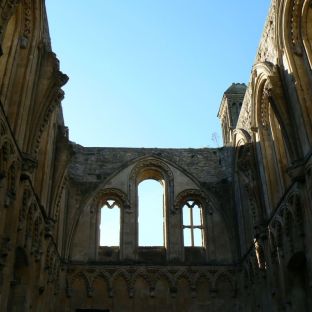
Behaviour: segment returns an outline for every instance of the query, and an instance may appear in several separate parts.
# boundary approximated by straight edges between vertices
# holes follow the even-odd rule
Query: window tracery
[[[184,246],[197,247],[203,247],[204,243],[203,226],[202,210],[200,204],[195,201],[189,200],[184,203],[182,210],[183,212],[183,230]]]
[[[104,203],[100,210],[100,223],[99,227],[100,235],[100,246],[120,246],[120,207],[117,202],[113,199],[107,199]]]

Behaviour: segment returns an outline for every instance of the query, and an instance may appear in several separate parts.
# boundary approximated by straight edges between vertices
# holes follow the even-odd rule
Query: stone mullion
[[[134,179],[130,179],[129,184],[129,195],[130,205],[129,209],[123,209],[122,214],[123,226],[121,227],[122,233],[121,241],[122,245],[120,246],[121,250],[121,260],[125,260],[127,259],[134,260],[136,256],[138,247],[138,200],[137,187],[137,183]]]
[[[164,182],[165,201],[164,206],[165,212],[164,210],[165,226],[164,230],[165,232],[165,239],[166,239],[165,243],[167,259],[168,260],[180,258],[182,257],[181,247],[182,249],[183,243],[181,246],[181,239],[179,239],[181,234],[173,230],[174,229],[181,228],[182,226],[178,219],[178,214],[172,213],[174,209],[174,189],[173,180],[170,179]]]

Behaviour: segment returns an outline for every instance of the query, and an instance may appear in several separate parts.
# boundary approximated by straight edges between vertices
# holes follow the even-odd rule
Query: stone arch
[[[68,77],[59,71],[59,64],[55,54],[51,52],[51,48],[44,2],[37,0],[22,0],[10,14],[10,20],[3,30],[4,33],[2,42],[3,50],[3,54],[0,60],[0,77],[1,102],[10,122],[12,130],[22,150],[30,154],[37,154],[43,132],[49,122],[52,113],[60,103],[63,98],[64,94],[61,88],[67,81]],[[17,1],[14,1],[14,6],[11,2],[11,6],[15,7]],[[34,87],[29,87],[33,83]]]
[[[178,272],[177,272],[174,277],[174,282],[176,287],[177,287],[179,280],[183,279],[187,281],[188,285],[188,289],[190,290],[194,284],[194,282],[191,276],[187,270],[182,270]]]
[[[212,243],[215,239],[210,239],[207,231],[208,227],[208,215],[211,215],[217,211],[214,207],[214,205],[210,199],[208,199],[204,192],[198,189],[186,189],[178,194],[175,199],[174,206],[175,210],[178,212],[181,217],[181,233],[185,240],[184,224],[185,225],[183,218],[183,210],[185,206],[189,206],[187,207],[192,208],[197,205],[201,210],[201,224],[197,224],[197,226],[201,226],[202,243],[201,246],[203,247],[207,247],[209,239]],[[189,202],[191,202],[191,206],[190,207]],[[212,232],[210,230],[209,234]]]
[[[86,294],[88,293],[91,288],[91,282],[89,278],[84,272],[80,271],[76,273],[71,277],[70,277],[69,281],[69,285],[70,291],[70,293],[72,289],[76,280],[80,280],[79,279],[83,281],[83,286],[84,284]]]
[[[122,278],[126,284],[127,286],[128,294],[130,297],[130,294],[133,288],[131,276],[130,275],[126,270],[122,269],[118,269],[116,272],[114,272],[111,278],[111,285],[115,286],[114,285],[114,284],[118,278]]]
[[[93,286],[96,279],[100,279],[104,280],[109,291],[110,290],[112,289],[112,281],[111,277],[107,272],[101,271],[97,273],[92,279],[91,283],[91,287],[94,288]]]
[[[174,178],[173,173],[170,168],[163,160],[153,157],[147,157],[137,161],[131,171],[129,175],[129,188],[128,192],[129,196],[131,210],[134,212],[135,220],[138,220],[138,187],[139,183],[147,179],[152,179],[157,181],[161,183],[163,187],[164,191],[164,219],[166,220],[165,227],[165,247],[168,247],[169,243],[168,238],[168,220],[170,213],[173,209],[174,191]],[[135,236],[136,246],[140,245],[139,244],[138,229],[138,222],[135,223]]]
[[[125,210],[129,210],[130,207],[127,194],[120,190],[115,188],[106,188],[99,191],[94,198],[92,204],[92,209],[94,209],[96,217],[96,226],[100,225],[101,215],[100,209],[106,202],[108,206],[107,201],[112,200],[114,201],[114,206],[110,208],[117,206],[120,210],[119,225],[120,226],[119,241],[119,246],[122,246],[123,242],[123,219],[124,219],[123,215]],[[96,244],[99,245],[100,240],[99,235],[100,237],[100,230],[98,226],[97,231]]]
[[[260,146],[258,154],[258,161],[261,165],[260,175],[263,182],[262,184],[266,194],[265,201],[267,207],[268,213],[272,210],[279,201],[286,188],[290,185],[290,180],[286,170],[290,164],[297,156],[297,144],[296,139],[297,135],[293,129],[293,123],[290,118],[288,103],[285,100],[278,67],[266,62],[255,65],[252,77],[253,101],[252,110],[252,126],[256,133],[256,140]]]
[[[154,284],[153,282],[147,273],[143,269],[139,269],[132,275],[131,280],[131,287],[134,288],[137,280],[140,278],[144,280],[149,288],[150,289],[154,288]]]
[[[186,189],[178,194],[175,199],[174,204],[174,208],[177,210],[181,209],[184,203],[188,200],[193,200],[199,203],[202,207],[207,207],[209,204],[209,206],[212,210],[214,208],[210,206],[210,204],[212,205],[211,201],[209,200],[204,192],[198,189]]]
[[[252,79],[251,83],[252,93],[251,120],[251,128],[258,131],[269,126],[269,104],[272,108],[272,111],[276,117],[281,129],[282,134],[289,156],[292,161],[298,157],[299,150],[297,140],[299,135],[294,130],[294,125],[289,104],[286,99],[280,71],[281,71],[280,67],[269,62],[261,62],[254,65],[252,73]]]
[[[159,270],[156,275],[155,278],[155,282],[156,284],[158,280],[162,278],[166,280],[170,288],[174,287],[175,283],[174,279],[173,279],[171,274],[165,270]]]
[[[289,82],[296,81],[289,93],[294,105],[299,106],[302,112],[302,122],[304,126],[298,125],[302,130],[301,137],[302,141],[311,143],[312,123],[312,109],[310,104],[310,100],[312,96],[311,85],[312,81],[311,66],[311,28],[312,18],[310,0],[297,1],[291,0],[285,0],[279,5],[278,16],[277,30],[278,46],[279,50],[285,52],[281,56],[283,58],[285,70],[285,77]]]
[[[311,3],[308,1],[304,1],[303,3],[302,10],[301,27],[301,32],[303,43],[310,67],[312,70],[312,14]]]
[[[92,205],[94,205],[95,209],[99,208],[104,204],[107,199],[111,199],[115,201],[119,206],[121,208],[126,209],[130,209],[130,207],[127,194],[120,190],[115,188],[105,188],[98,191],[97,192],[92,201]]]
[[[99,247],[99,239],[100,209],[102,204],[106,201],[110,199],[116,201],[117,205],[120,209],[120,246],[122,246],[124,237],[123,234],[123,223],[124,214],[130,212],[130,207],[127,194],[121,190],[116,188],[106,188],[101,185],[97,190],[88,195],[87,199],[81,204],[75,213],[74,218],[73,224],[71,228],[69,233],[69,237],[66,243],[68,247],[66,253],[66,257],[72,257],[74,254],[74,240],[79,240],[79,235],[83,235],[79,229],[81,225],[80,221],[83,216],[88,217],[92,223],[92,228],[87,228],[90,233],[90,239],[85,251],[93,253],[93,256],[96,260]]]

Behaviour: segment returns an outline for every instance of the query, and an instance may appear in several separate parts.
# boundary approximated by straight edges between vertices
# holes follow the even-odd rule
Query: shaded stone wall
[[[220,113],[227,146],[217,149],[180,149],[86,148],[68,141],[68,131],[64,124],[60,103],[63,97],[62,87],[68,79],[59,69],[59,63],[51,48],[44,1],[38,0],[0,1],[0,41],[2,54],[0,60],[0,309],[4,311],[147,311],[311,311],[312,251],[311,247],[312,201],[312,108],[311,104],[312,16],[311,0],[273,0],[253,67],[240,112],[232,107],[232,101],[222,101]],[[138,210],[137,187],[140,182],[150,178],[163,182],[165,198],[165,246],[138,247]],[[115,247],[99,246],[98,228],[99,222],[99,208],[110,198],[118,202],[121,213],[121,244]],[[197,201],[203,212],[203,226],[204,245],[200,247],[184,247],[181,212],[182,204],[189,200]],[[234,99],[240,103],[243,96],[241,91]]]

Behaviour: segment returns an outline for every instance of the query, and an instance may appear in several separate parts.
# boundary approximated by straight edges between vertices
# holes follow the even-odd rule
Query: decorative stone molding
[[[301,11],[303,3],[303,0],[291,0],[290,19],[290,32],[292,47],[295,54],[299,56],[302,56],[302,49],[301,26]]]
[[[211,203],[207,198],[204,192],[198,189],[188,189],[179,193],[176,197],[174,204],[174,210],[171,212],[175,213],[180,209],[182,208],[186,201],[191,200],[192,200],[204,207],[209,207],[210,203]]]
[[[168,288],[172,298],[176,297],[179,290],[179,280],[183,279],[187,281],[189,290],[192,294],[193,298],[196,297],[198,284],[199,280],[203,278],[211,285],[211,289],[215,289],[216,294],[219,290],[218,286],[220,279],[223,278],[228,281],[234,296],[235,292],[235,275],[237,272],[237,268],[205,266],[193,267],[191,271],[185,267],[173,266],[168,267],[148,266],[143,267],[131,266],[99,266],[94,268],[90,271],[87,267],[69,265],[67,271],[68,273],[66,291],[68,296],[71,296],[75,280],[79,278],[83,280],[87,294],[92,296],[94,288],[94,281],[98,278],[104,279],[109,291],[109,296],[113,296],[114,284],[117,277],[121,277],[125,282],[127,286],[129,299],[135,297],[136,291],[135,286],[137,279],[142,278],[145,280],[150,297],[155,297],[155,287],[158,280],[165,278],[168,282]]]
[[[98,191],[93,200],[92,203],[91,207],[100,208],[107,200],[111,199],[115,201],[119,207],[124,209],[128,211],[131,209],[129,201],[127,194],[120,190],[121,189],[111,188],[106,188],[99,191]]]
[[[169,181],[173,181],[173,174],[171,170],[167,164],[163,161],[156,158],[148,158],[146,159],[140,160],[134,167],[131,172],[130,175],[129,180],[132,181],[137,179],[140,172],[141,172],[148,169],[154,169],[163,173],[164,173],[165,177],[168,178]]]
[[[1,28],[2,28],[4,23],[11,17],[13,13],[15,8],[17,5],[21,0],[6,0],[4,6],[2,9],[1,16]],[[0,35],[4,34],[3,33],[3,29],[0,30]]]

